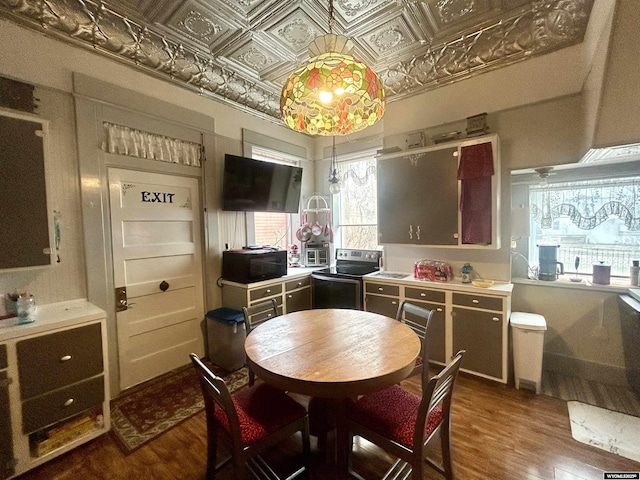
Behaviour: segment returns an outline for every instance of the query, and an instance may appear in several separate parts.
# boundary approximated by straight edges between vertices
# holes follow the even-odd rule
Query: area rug
[[[111,432],[120,448],[125,454],[129,454],[183,421],[200,412],[204,407],[202,393],[196,372],[192,365],[189,364],[124,392],[111,402]],[[248,384],[248,372],[246,368],[229,373],[213,364],[207,363],[216,374],[223,377],[231,393]]]
[[[640,418],[623,414],[575,401],[567,402],[569,412],[572,436],[576,440],[596,447],[635,461],[640,462]]]
[[[628,387],[601,383],[564,375],[555,372],[544,370],[542,376],[541,394],[567,401],[576,401],[633,416],[640,417],[640,401]]]

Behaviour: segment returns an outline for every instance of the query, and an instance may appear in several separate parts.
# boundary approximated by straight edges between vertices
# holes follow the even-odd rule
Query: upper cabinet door
[[[48,213],[45,171],[45,146],[46,122],[34,116],[4,111],[0,111],[0,188],[2,194],[2,214],[0,218],[0,269],[10,269],[48,265],[52,263],[51,233],[52,230]]]
[[[458,184],[456,176],[458,167],[457,146],[378,161],[378,220],[380,243],[398,243],[428,245],[458,245]]]
[[[378,227],[380,244],[406,244],[451,247],[492,249],[499,248],[499,197],[500,173],[498,135],[488,135],[381,156],[378,160]],[[465,155],[466,162],[460,158]]]

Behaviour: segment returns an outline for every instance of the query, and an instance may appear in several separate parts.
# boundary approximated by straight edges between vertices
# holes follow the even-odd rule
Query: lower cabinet
[[[280,307],[282,313],[289,313],[301,310],[311,309],[311,290],[310,273],[294,278],[282,278],[264,281],[253,284],[240,284],[222,279],[222,303],[224,307],[240,310],[243,307],[260,303],[274,298]]]
[[[312,301],[310,277],[309,276],[291,281],[285,283],[285,300],[286,312],[289,313],[296,311],[306,310],[311,309]]]
[[[0,478],[4,479],[12,476],[16,470],[14,468],[15,464],[13,453],[12,424],[9,403],[9,382],[7,370],[2,370],[0,373]],[[6,349],[6,345],[0,345],[0,348]]]
[[[461,350],[465,350],[464,361],[464,369],[491,377],[503,378],[503,353],[501,347],[503,343],[503,319],[500,313],[477,311],[453,306],[452,314],[452,351],[456,353]]]
[[[423,282],[402,280],[395,283],[386,279],[385,282],[371,281],[365,277],[366,310],[394,317],[400,302],[407,301],[426,308],[435,310],[430,331],[429,354],[431,361],[445,365],[460,349],[466,351],[461,368],[464,371],[504,383],[507,383],[508,341],[508,323],[511,301],[511,287],[508,283],[503,291],[492,293],[486,289],[448,284],[423,286]]]
[[[11,326],[0,330],[0,479],[12,478],[108,431],[110,424],[106,346],[106,323],[104,311],[84,301],[39,306],[36,323]]]
[[[399,285],[365,282],[364,287],[365,293],[364,304],[365,310],[390,317],[395,318],[397,314],[398,307],[400,303],[399,296],[400,289]]]

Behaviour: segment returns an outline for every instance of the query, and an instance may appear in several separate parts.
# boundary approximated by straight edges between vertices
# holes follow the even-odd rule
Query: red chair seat
[[[305,408],[283,392],[263,383],[260,383],[231,397],[236,408],[240,426],[242,440],[245,445],[250,445],[306,415]],[[231,431],[227,417],[222,409],[218,408],[215,411],[215,417],[224,428],[229,432]]]
[[[405,390],[398,385],[394,385],[381,391],[365,395],[349,407],[349,415],[351,419],[367,428],[408,448],[412,447],[416,419],[421,398]],[[437,405],[428,416],[424,432],[427,437],[438,427],[442,419],[442,405]]]

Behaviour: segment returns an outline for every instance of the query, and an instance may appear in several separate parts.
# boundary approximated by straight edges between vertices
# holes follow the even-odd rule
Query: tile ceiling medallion
[[[108,5],[100,0],[0,0],[0,17],[46,34],[89,49],[190,89],[225,102],[268,120],[280,123],[279,98],[282,84],[292,70],[308,59],[307,46],[315,37],[328,31],[327,1],[323,0],[112,0]],[[583,40],[594,0],[335,0],[336,32],[353,38],[355,54],[369,64],[384,82],[388,101],[392,102],[495,69],[576,44]]]

